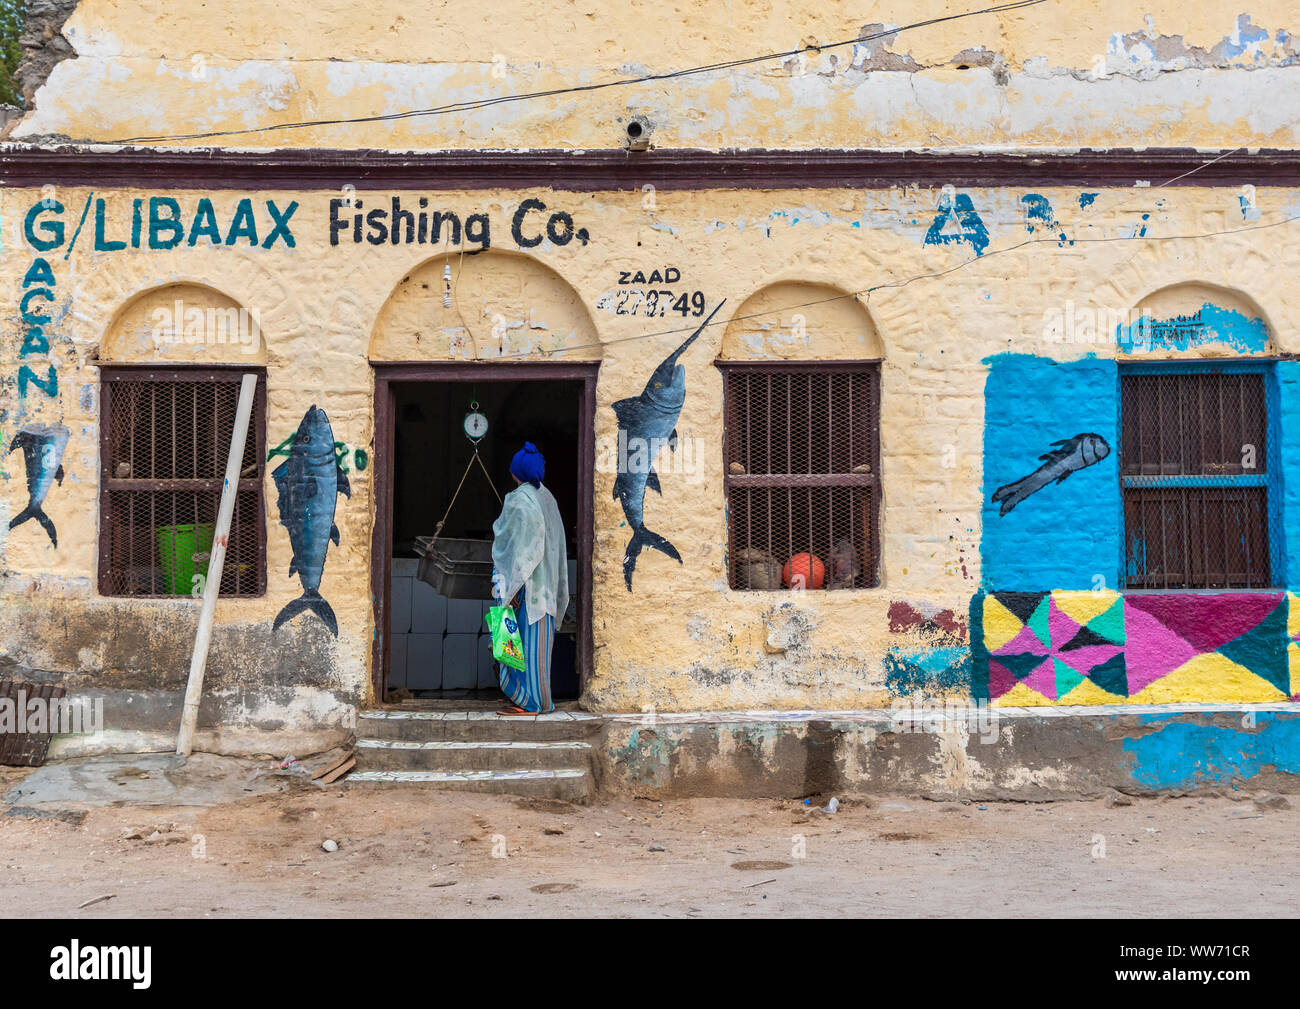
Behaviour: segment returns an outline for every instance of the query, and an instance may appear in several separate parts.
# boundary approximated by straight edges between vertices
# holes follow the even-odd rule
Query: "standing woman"
[[[501,689],[513,705],[501,714],[520,715],[553,711],[550,684],[550,669],[556,622],[562,618],[569,601],[567,550],[563,522],[554,497],[542,483],[545,471],[545,461],[532,442],[527,442],[512,460],[510,471],[518,486],[506,495],[500,515],[493,526],[494,595],[501,606],[514,600],[527,668],[521,671],[503,664],[498,668]]]

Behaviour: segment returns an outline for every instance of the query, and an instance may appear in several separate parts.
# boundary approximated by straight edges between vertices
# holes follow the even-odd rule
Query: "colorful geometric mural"
[[[1291,593],[1149,594],[1058,590],[1049,592],[978,593],[972,602],[973,693],[976,698],[1007,706],[1179,703],[1186,702],[1254,703],[1290,700],[1300,694],[1300,598]]]

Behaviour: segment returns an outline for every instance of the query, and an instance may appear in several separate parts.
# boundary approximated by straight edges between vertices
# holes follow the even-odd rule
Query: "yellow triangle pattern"
[[[1056,702],[1021,683],[990,703],[995,706],[1018,707],[1071,705],[1162,704],[1194,702],[1257,703],[1284,701],[1300,696],[1300,644],[1293,641],[1287,644],[1290,693],[1282,692],[1265,679],[1218,653],[1202,653],[1128,698],[1105,691],[1087,678]],[[1121,598],[1119,593],[1057,590],[1050,594],[1058,609],[1082,626],[1106,611]],[[991,594],[983,599],[983,627],[985,647],[993,653],[1018,635],[1025,624]],[[1287,592],[1287,634],[1292,637],[1300,635],[1300,593]]]
[[[1130,699],[1105,691],[1090,680],[1084,679],[1055,703],[1061,705],[1089,705],[1120,704],[1130,703]]]
[[[1024,626],[1022,621],[991,595],[984,597],[983,631],[985,648],[990,652],[995,652],[1014,638]]]
[[[1054,702],[1025,685],[1022,681],[1004,694],[993,700],[991,706],[1015,707],[1052,705]]]
[[[1050,594],[1058,609],[1082,626],[1109,609],[1120,597],[1119,593],[1114,591],[1093,592],[1089,591],[1072,591],[1056,590]]]
[[[1153,704],[1199,702],[1252,703],[1290,699],[1267,681],[1218,653],[1202,653],[1128,698],[1129,704]]]

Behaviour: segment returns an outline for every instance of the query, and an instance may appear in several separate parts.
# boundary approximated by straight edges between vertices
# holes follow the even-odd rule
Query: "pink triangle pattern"
[[[1187,595],[1165,594],[1128,596],[1125,600],[1125,615],[1138,611],[1148,614],[1192,645],[1196,653],[1213,651],[1251,630],[1274,610],[1282,598],[1282,593],[1242,593],[1227,595]]]
[[[1055,666],[1053,660],[1049,658],[1037,666],[1020,682],[1051,700],[1057,700],[1056,687]]]
[[[989,662],[989,695],[991,699],[995,699],[1005,694],[1013,688],[1018,681],[1015,676],[1000,663],[991,658]]]
[[[1182,665],[1199,653],[1197,649],[1147,611],[1125,605],[1126,649],[1125,664],[1130,696],[1137,693],[1151,683]]]
[[[1052,652],[1055,653],[1078,633],[1080,625],[1057,607],[1055,599],[1049,596],[1048,628],[1052,647]]]
[[[1086,646],[1076,649],[1062,651],[1058,649],[1053,649],[1053,655],[1058,659],[1080,674],[1085,676],[1095,667],[1108,661],[1120,652],[1124,650],[1123,646],[1111,644]]]
[[[1018,654],[1047,655],[1049,651],[1027,625],[1022,627],[1019,633],[1010,641],[997,650],[994,654],[1014,655]]]

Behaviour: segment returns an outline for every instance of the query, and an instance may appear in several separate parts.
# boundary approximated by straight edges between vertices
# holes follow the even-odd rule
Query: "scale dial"
[[[486,416],[475,408],[465,415],[463,422],[463,429],[468,438],[476,442],[480,440],[486,435],[489,425]]]

